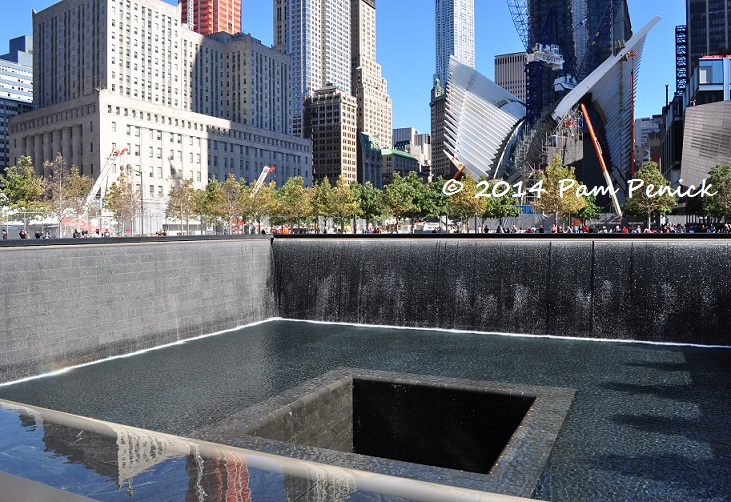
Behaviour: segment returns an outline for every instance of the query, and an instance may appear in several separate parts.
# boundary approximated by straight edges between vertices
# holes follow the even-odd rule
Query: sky
[[[377,0],[377,60],[388,83],[388,90],[393,103],[393,128],[414,127],[421,133],[430,131],[430,113],[429,102],[435,65],[435,15],[434,0]],[[660,14],[663,18],[648,35],[637,80],[636,117],[648,117],[654,114],[660,114],[665,103],[665,84],[669,85],[670,98],[675,90],[675,25],[685,24],[685,0],[628,0],[633,29],[636,33],[655,16]],[[507,0],[475,0],[476,69],[489,78],[494,77],[494,55],[524,50],[511,19]],[[7,52],[7,39],[32,34],[32,9],[39,11],[58,2],[56,0],[22,0],[12,7],[6,6],[0,19],[0,53]],[[267,45],[271,45],[273,36],[272,15],[272,2],[268,0],[242,0],[242,31],[251,34]],[[175,5],[177,0],[164,0]]]

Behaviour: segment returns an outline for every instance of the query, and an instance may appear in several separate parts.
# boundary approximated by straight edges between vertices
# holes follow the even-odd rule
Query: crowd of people
[[[731,224],[724,223],[710,224],[702,224],[666,224],[648,227],[639,224],[633,225],[610,225],[592,226],[588,225],[558,226],[554,223],[548,230],[542,225],[525,228],[513,225],[509,228],[505,228],[500,225],[495,229],[491,229],[487,226],[483,228],[483,233],[536,234],[583,234],[587,233],[610,234],[696,234],[723,233],[731,233]]]

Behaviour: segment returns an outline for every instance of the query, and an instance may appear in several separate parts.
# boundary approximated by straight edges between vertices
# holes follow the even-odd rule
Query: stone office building
[[[35,50],[34,56],[35,110],[11,120],[11,163],[23,155],[31,155],[37,173],[42,171],[43,162],[61,152],[69,164],[77,165],[82,173],[95,177],[114,148],[129,148],[125,162],[143,174],[138,182],[143,193],[164,197],[180,178],[192,178],[197,189],[206,185],[209,178],[223,179],[229,172],[250,182],[256,179],[265,165],[277,165],[272,177],[280,186],[291,176],[302,176],[308,185],[312,182],[312,160],[309,141],[293,136],[289,108],[289,57],[267,48],[248,35],[234,36],[223,34],[205,37],[181,25],[180,7],[158,0],[102,0],[94,2],[65,0],[33,15]],[[112,170],[106,183],[112,183],[120,171]]]

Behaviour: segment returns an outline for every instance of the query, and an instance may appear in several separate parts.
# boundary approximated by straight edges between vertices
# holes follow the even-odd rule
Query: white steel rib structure
[[[511,93],[470,67],[451,57],[449,64],[450,74],[447,88],[445,126],[445,141],[448,151],[460,161],[474,177],[489,176],[499,164],[510,138],[524,120],[526,113],[525,104]]]
[[[636,81],[647,34],[661,20],[659,16],[653,19],[631,38],[617,54],[609,58],[562,99],[550,114],[545,115],[533,128],[533,133],[524,132],[525,105],[510,93],[473,69],[452,58],[446,96],[445,141],[448,152],[466,166],[466,170],[475,177],[485,176],[494,177],[506,175],[506,166],[521,162],[541,165],[537,157],[543,149],[542,144],[562,119],[582,102],[595,112],[599,123],[600,141],[604,147],[604,156],[613,178],[621,181],[630,166],[632,149],[631,130],[633,115],[634,88],[632,78]],[[515,159],[515,145],[520,141],[534,143],[525,150],[535,153],[526,159]],[[525,170],[525,166],[515,165],[514,169]]]

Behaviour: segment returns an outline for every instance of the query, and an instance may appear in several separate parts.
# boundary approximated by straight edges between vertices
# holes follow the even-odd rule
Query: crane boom
[[[261,189],[268,174],[275,169],[275,166],[264,166],[262,172],[256,182],[253,190],[251,196],[252,198]]]
[[[529,48],[529,23],[528,0],[508,0],[508,4],[513,22],[520,38],[526,50]]]
[[[99,192],[105,179],[109,173],[117,158],[123,155],[128,151],[127,148],[119,149],[114,148],[107,159],[90,191],[87,196],[84,202],[84,207],[88,207]]]
[[[610,191],[610,195],[615,209],[620,218],[622,215],[622,211],[609,174],[606,167],[601,148],[596,135],[591,121],[584,103],[580,103],[581,110],[582,112],[594,145],[602,170],[605,180]]]

